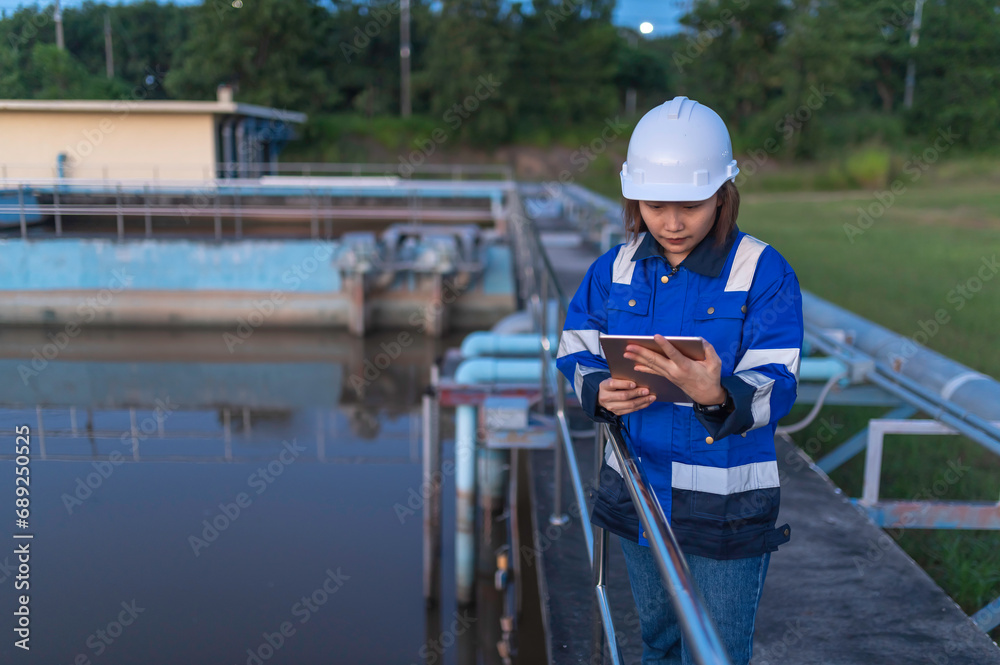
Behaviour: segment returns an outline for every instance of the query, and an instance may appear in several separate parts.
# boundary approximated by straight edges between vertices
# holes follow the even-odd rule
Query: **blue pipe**
[[[461,604],[473,603],[476,564],[475,545],[475,508],[477,456],[477,428],[476,407],[471,405],[456,406],[456,432],[455,436],[456,474],[456,573],[457,600]],[[514,358],[472,358],[462,362],[456,370],[454,380],[461,384],[483,384],[503,382],[537,382],[540,376],[541,360]],[[489,476],[493,477],[498,461],[495,455],[490,455],[486,463],[492,465]],[[498,487],[492,483],[487,489],[492,495]],[[555,369],[553,361],[550,376],[554,376]],[[536,351],[538,337],[535,336]]]
[[[189,186],[180,184],[174,185],[159,183],[154,186],[131,185],[128,181],[122,181],[121,192],[128,195],[151,194],[167,194],[197,196],[208,193],[229,196],[237,194],[244,196],[271,196],[275,197],[328,195],[335,196],[408,197],[414,195],[421,197],[491,199],[499,188],[451,189],[407,185],[391,186],[325,186],[318,184],[310,187],[290,185],[226,184],[222,181],[215,186]],[[85,194],[113,194],[118,192],[118,182],[106,185],[96,184],[59,184],[61,192]],[[38,184],[32,187],[38,192],[51,193],[56,185]]]
[[[825,381],[837,375],[848,371],[848,366],[836,358],[826,357],[811,358],[807,357],[802,359],[800,366],[799,377],[799,381]]]
[[[516,356],[538,356],[541,350],[540,345],[541,337],[537,334],[531,333],[501,334],[485,331],[479,331],[467,335],[461,345],[461,353],[464,358],[499,355]],[[559,340],[558,336],[550,335],[549,339],[550,353],[555,353],[558,347]]]
[[[535,331],[535,322],[532,313],[527,310],[520,310],[506,316],[495,324],[489,332],[500,334],[528,333]],[[559,330],[563,324],[559,317],[559,304],[557,299],[553,298],[548,300],[547,309],[547,324],[549,330]]]
[[[476,460],[476,407],[471,405],[461,405],[456,407],[456,441],[455,445],[456,465],[456,573],[457,599],[460,604],[472,604],[474,597],[475,569],[475,482]]]
[[[536,382],[540,379],[541,363],[540,359],[506,358],[489,358],[484,357],[468,359],[462,362],[457,369],[454,376],[456,383],[463,384],[477,384],[511,382]],[[553,361],[550,365],[553,373],[555,370],[555,364]]]

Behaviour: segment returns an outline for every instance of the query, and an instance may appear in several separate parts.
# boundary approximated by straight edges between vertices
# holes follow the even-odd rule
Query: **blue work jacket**
[[[720,247],[710,233],[675,269],[669,264],[654,236],[644,231],[631,242],[612,248],[592,263],[569,305],[557,355],[557,367],[573,385],[585,414],[597,421],[618,421],[649,481],[684,552],[716,559],[742,558],[772,552],[789,539],[789,525],[774,528],[781,499],[774,438],[777,422],[788,413],[796,397],[803,332],[800,288],[793,269],[773,247],[734,228]],[[700,414],[692,404],[657,402],[620,418],[597,404],[599,383],[610,376],[598,333],[616,334],[701,336],[711,342],[721,359],[721,384],[731,398],[731,407],[718,414]],[[591,518],[592,522],[630,540],[647,544],[617,463],[607,445]]]

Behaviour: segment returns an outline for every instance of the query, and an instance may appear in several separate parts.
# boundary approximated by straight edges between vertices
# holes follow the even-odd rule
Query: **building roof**
[[[305,123],[307,116],[303,113],[235,102],[220,93],[220,99],[216,101],[148,101],[126,100],[0,100],[0,111],[67,112],[90,113],[109,113],[120,114],[126,111],[132,113],[237,115],[282,121],[288,123]]]

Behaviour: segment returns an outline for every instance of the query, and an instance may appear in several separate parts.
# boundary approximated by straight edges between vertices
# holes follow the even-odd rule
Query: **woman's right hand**
[[[606,409],[618,415],[624,415],[649,406],[657,398],[647,388],[639,387],[632,381],[609,378],[599,383],[598,403]]]

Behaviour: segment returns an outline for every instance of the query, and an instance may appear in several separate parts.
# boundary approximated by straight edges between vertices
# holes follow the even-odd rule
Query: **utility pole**
[[[53,14],[56,30],[56,39],[57,47],[60,51],[65,49],[63,29],[62,16],[60,2],[60,0],[55,0],[55,5]]]
[[[637,93],[634,85],[629,85],[626,90],[625,101],[625,115],[629,117],[633,116],[636,111],[636,97]],[[638,41],[637,35],[632,29],[623,27],[618,29],[618,34],[626,39],[629,45],[633,49],[637,47]]]
[[[400,42],[401,86],[401,117],[409,117],[412,111],[410,81],[411,55],[410,24],[410,0],[400,0]]]
[[[912,108],[915,83],[915,63],[912,54],[908,61],[905,84],[904,101],[904,107],[908,109]],[[909,41],[911,48],[915,48],[919,40],[919,32],[922,20],[922,10],[925,0],[915,0],[915,4],[914,17],[911,29]]]
[[[105,12],[104,33],[105,45],[106,67],[107,79],[114,79],[114,73],[113,48],[110,16],[110,12]]]

